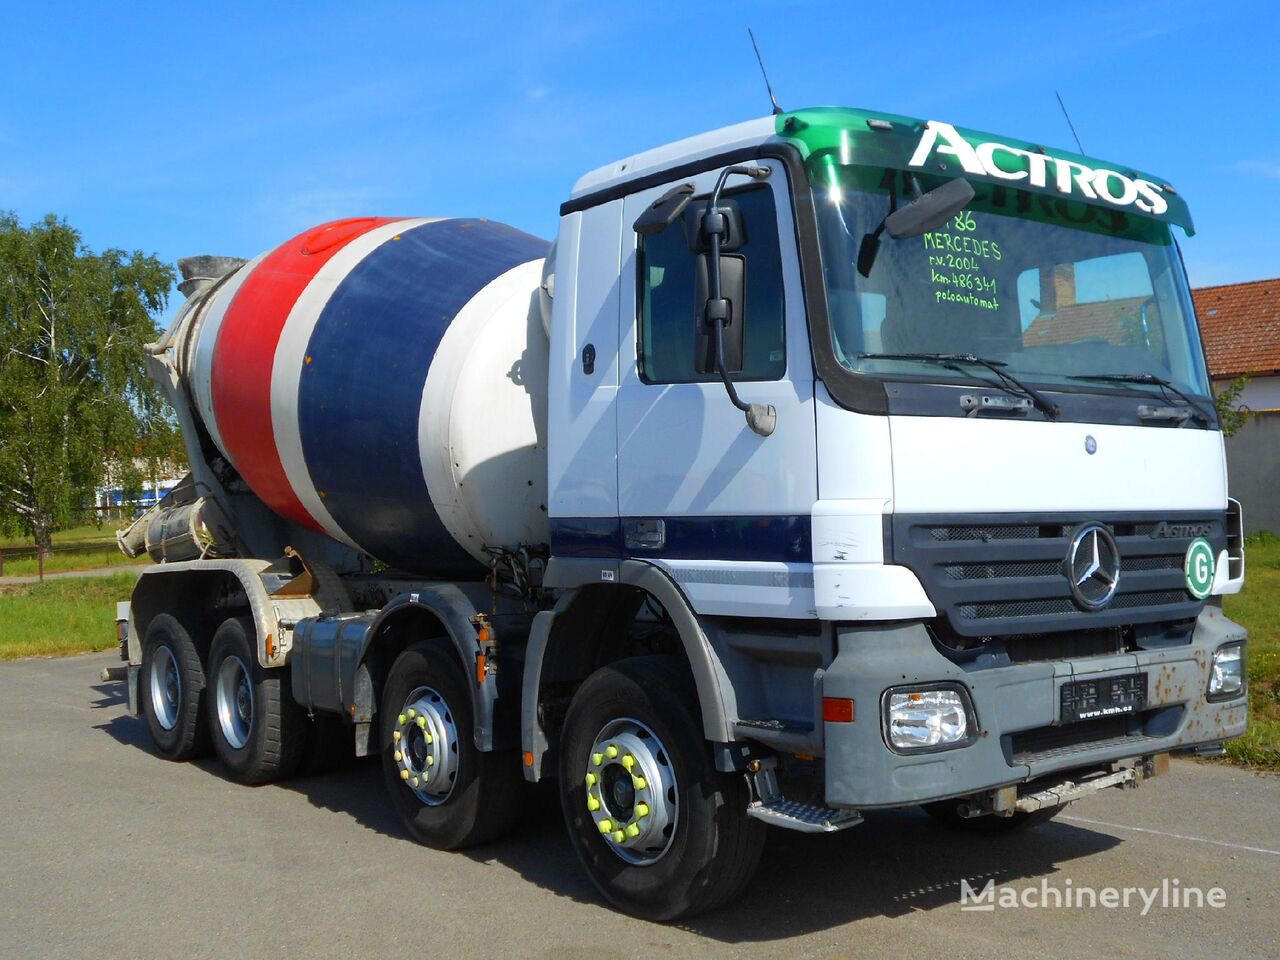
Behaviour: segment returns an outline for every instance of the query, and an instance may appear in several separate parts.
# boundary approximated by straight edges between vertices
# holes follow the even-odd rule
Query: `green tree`
[[[1229,437],[1238,431],[1250,417],[1251,411],[1246,407],[1241,407],[1238,402],[1241,394],[1250,381],[1248,373],[1238,376],[1214,397],[1224,436]]]
[[[136,488],[152,461],[171,456],[179,448],[171,414],[145,372],[145,344],[157,338],[156,315],[164,308],[174,276],[172,268],[152,256],[112,249],[96,254],[84,246],[78,232],[52,214],[25,228],[13,213],[0,214],[0,528],[32,534],[37,545],[48,549],[52,532],[90,502],[110,468],[114,479]]]

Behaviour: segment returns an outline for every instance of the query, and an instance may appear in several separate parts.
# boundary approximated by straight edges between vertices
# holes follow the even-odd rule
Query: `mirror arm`
[[[729,318],[728,305],[722,300],[720,260],[720,251],[725,224],[722,216],[716,231],[710,233],[709,242],[708,297],[705,320],[714,325],[715,364],[732,405],[744,412],[749,427],[757,434],[768,437],[776,428],[776,410],[773,406],[753,403],[749,404],[741,400],[724,363],[723,329]],[[728,177],[734,173],[764,180],[771,172],[768,167],[733,165],[723,169],[708,201],[704,222],[714,215],[719,215],[719,199]]]

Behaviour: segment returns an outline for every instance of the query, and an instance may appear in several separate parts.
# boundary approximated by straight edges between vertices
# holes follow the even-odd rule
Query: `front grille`
[[[1027,525],[988,525],[982,526],[958,525],[956,526],[936,526],[929,528],[930,536],[935,540],[941,542],[968,541],[977,540],[985,542],[992,540],[1022,539],[1036,536],[1039,527]]]
[[[1012,577],[1029,577],[1061,575],[1063,567],[1060,561],[1039,561],[1023,562],[1016,561],[1001,563],[979,563],[949,564],[944,569],[948,578],[955,580],[982,580]]]
[[[1047,560],[1043,561],[1025,561],[1019,562],[947,564],[944,569],[947,578],[953,580],[981,580],[1051,576],[1062,576],[1064,568],[1062,561]],[[1182,558],[1173,556],[1131,557],[1125,561],[1124,569],[1131,571],[1170,570],[1181,569]]]
[[[1112,629],[1025,635],[1011,635],[1000,639],[1011,661],[1015,663],[1023,663],[1079,659],[1117,654],[1124,651],[1125,643],[1122,631],[1118,629]]]
[[[912,569],[920,578],[943,623],[937,624],[940,633],[953,633],[964,638],[1002,637],[1064,631],[1084,631],[1195,618],[1203,606],[1185,588],[1183,561],[1192,537],[1159,536],[1170,529],[1207,530],[1215,553],[1226,546],[1225,515],[1171,512],[1141,515],[1102,514],[1092,515],[1035,514],[1012,518],[1007,514],[957,516],[899,515],[894,518],[891,545],[894,562]],[[1081,610],[1073,599],[1064,566],[1074,530],[1089,520],[1105,524],[1115,537],[1121,560],[1119,589],[1109,605],[1101,610]]]
[[[983,604],[961,604],[956,608],[960,616],[968,620],[981,620],[994,618],[1031,617],[1074,614],[1080,611],[1070,598],[1052,598],[1039,600],[998,602]],[[1118,594],[1107,609],[1126,609],[1168,606],[1184,603],[1187,595],[1184,591],[1164,591],[1158,592]]]

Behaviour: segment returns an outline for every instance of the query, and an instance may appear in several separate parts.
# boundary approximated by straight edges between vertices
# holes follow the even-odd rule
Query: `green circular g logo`
[[[1187,589],[1196,599],[1203,600],[1208,597],[1214,580],[1215,568],[1215,559],[1212,547],[1204,537],[1193,539],[1185,555],[1184,571]]]

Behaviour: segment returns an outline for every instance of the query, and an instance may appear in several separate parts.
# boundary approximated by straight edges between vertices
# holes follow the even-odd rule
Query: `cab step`
[[[836,832],[861,823],[863,818],[856,810],[839,810],[778,797],[768,804],[756,800],[747,806],[747,815],[773,825],[808,833],[827,833]]]
[[[820,805],[789,800],[780,793],[775,769],[777,760],[771,759],[752,761],[748,768],[748,778],[755,798],[748,804],[747,814],[766,823],[806,833],[831,833],[862,823],[862,815],[856,810],[838,810]]]

